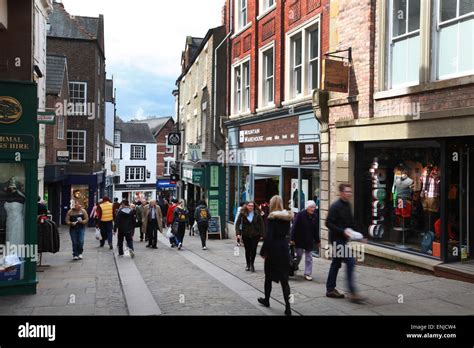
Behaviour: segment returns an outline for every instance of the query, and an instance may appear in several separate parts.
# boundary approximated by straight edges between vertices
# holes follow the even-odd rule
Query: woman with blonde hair
[[[281,283],[286,307],[284,315],[291,316],[290,295],[289,278],[290,266],[289,247],[287,239],[290,231],[290,224],[293,218],[293,213],[284,209],[283,201],[280,196],[274,196],[270,202],[270,213],[268,217],[268,228],[260,254],[265,259],[265,298],[259,298],[257,302],[266,307],[270,307],[270,297],[272,289],[272,282]]]

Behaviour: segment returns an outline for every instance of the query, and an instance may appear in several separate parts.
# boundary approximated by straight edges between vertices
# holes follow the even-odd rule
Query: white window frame
[[[313,91],[310,87],[311,78],[310,80],[309,57],[310,53],[309,40],[309,34],[317,25],[319,35],[318,46],[318,61],[319,65],[318,74],[318,88],[320,84],[321,74],[321,17],[319,13],[318,15],[290,31],[286,35],[286,46],[290,48],[286,51],[285,76],[285,103],[291,102],[291,101],[311,96]],[[301,93],[296,93],[294,71],[295,51],[293,47],[293,39],[298,36],[301,36],[302,44],[302,62],[301,69],[302,83]]]
[[[76,116],[87,116],[87,98],[88,86],[87,82],[83,82],[71,81],[69,82],[70,98],[70,102],[74,105],[73,110],[73,115]],[[73,96],[73,94],[75,91],[74,86],[80,86],[84,87],[84,96],[82,104],[82,109],[78,107],[81,106],[81,103],[75,99],[79,99]]]
[[[259,20],[274,9],[276,8],[276,0],[260,0],[259,3],[259,15],[257,18],[257,20]]]
[[[460,16],[460,0],[456,0],[456,17],[442,22],[441,13],[441,0],[435,0],[434,12],[434,24],[432,29],[433,49],[433,67],[431,77],[432,81],[449,79],[474,74],[474,69],[465,71],[459,72],[459,56],[458,54],[457,67],[457,72],[450,74],[440,75],[439,65],[440,61],[440,45],[441,29],[453,25],[459,26],[459,23],[467,19],[474,19],[474,12],[468,13]],[[462,44],[459,37],[459,29],[458,27],[457,44],[458,52],[462,50],[460,48]]]
[[[100,119],[101,111],[101,93],[99,88],[98,92],[98,96],[97,105],[98,103],[97,111],[98,119]]]
[[[165,161],[165,171],[163,175],[163,176],[167,177],[171,176],[171,161]]]
[[[232,37],[239,35],[239,33],[245,30],[252,25],[249,19],[249,0],[234,0],[234,9],[235,13],[234,18],[235,32]]]
[[[120,147],[121,139],[121,135],[120,131],[115,131],[114,136],[114,147]]]
[[[271,107],[275,106],[275,72],[276,68],[275,59],[275,42],[273,41],[267,45],[259,49],[260,61],[263,63],[259,65],[259,79],[260,83],[259,94],[259,108],[267,107]],[[273,74],[271,77],[267,75],[268,70],[266,56],[269,51],[272,51],[273,67]],[[273,81],[272,92],[272,101],[268,100],[268,82],[270,79]]]
[[[409,32],[409,15],[407,14],[406,31],[404,34],[397,36],[393,37],[393,13],[394,5],[393,1],[397,0],[388,0],[388,8],[389,8],[387,17],[388,21],[388,38],[387,43],[388,65],[388,89],[394,89],[418,85],[420,84],[420,77],[418,73],[418,79],[415,81],[407,81],[409,82],[393,85],[393,71],[392,67],[393,57],[393,43],[397,41],[407,40],[407,39],[418,36],[420,37],[419,55],[421,60],[422,53],[421,27],[423,15],[421,11],[422,9],[420,2],[420,20],[419,29]],[[413,64],[417,64],[418,68],[421,64],[421,61],[413,62]],[[408,14],[409,4],[410,0],[407,0],[407,12]]]
[[[130,150],[130,160],[146,160],[146,145],[131,145]]]
[[[83,138],[84,146],[83,145],[84,150],[83,155],[83,159],[74,160],[73,157],[73,153],[74,153],[73,149],[68,146],[67,147],[68,150],[70,154],[70,162],[75,163],[84,163],[86,162],[87,154],[87,132],[84,130],[67,130],[67,143],[69,140],[69,133],[78,133],[83,134]],[[76,146],[80,147],[80,144]]]
[[[250,56],[248,56],[243,59],[232,65],[231,90],[232,99],[231,102],[232,114],[237,115],[248,113],[250,112],[250,101],[251,87],[250,83],[251,75]],[[248,64],[249,70],[249,81],[246,81],[244,74],[244,65]],[[237,75],[236,71],[240,71],[240,91],[237,87]],[[245,105],[245,97],[247,87],[249,91],[249,96],[248,105]]]
[[[64,116],[61,115],[57,117],[57,139],[60,140],[65,140],[65,121]]]
[[[126,166],[125,169],[125,182],[146,182],[146,177],[145,179],[146,171],[146,167],[144,166]],[[131,176],[133,176],[133,179],[131,179]]]

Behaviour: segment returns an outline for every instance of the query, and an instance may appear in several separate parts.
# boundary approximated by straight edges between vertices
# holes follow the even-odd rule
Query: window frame
[[[257,18],[257,20],[259,20],[264,17],[267,13],[271,12],[272,10],[276,8],[276,0],[261,0],[259,3],[259,15]],[[270,1],[274,2],[271,4],[269,4]]]
[[[386,44],[387,64],[387,86],[389,90],[413,86],[419,85],[421,81],[420,74],[418,74],[418,79],[415,81],[410,81],[395,85],[393,85],[393,75],[392,62],[394,61],[393,56],[393,51],[394,43],[418,36],[420,38],[419,53],[420,60],[418,63],[418,68],[421,64],[422,50],[422,25],[423,17],[421,0],[420,1],[420,11],[419,18],[420,22],[418,30],[409,31],[409,15],[407,15],[406,26],[406,31],[403,35],[393,36],[394,25],[393,21],[394,1],[398,0],[388,0],[388,24],[387,22],[388,27]],[[406,12],[408,13],[411,0],[407,0],[407,8]]]
[[[321,27],[321,14],[318,15],[293,29],[286,34],[286,47],[289,47],[286,52],[285,75],[285,103],[290,103],[295,100],[303,99],[311,96],[313,91],[310,87],[310,63],[309,59],[310,55],[310,37],[309,33],[317,28],[318,32],[318,87],[320,86],[321,76],[321,42],[322,38]],[[296,51],[294,45],[294,39],[299,36],[301,39],[301,55],[302,59],[301,68],[301,93],[296,93],[296,81],[294,73],[295,71]]]
[[[130,160],[136,161],[138,160],[145,161],[147,160],[146,151],[146,145],[131,145],[130,148]],[[140,153],[144,153],[143,154],[141,157],[136,155],[136,150],[140,149]]]
[[[69,92],[70,90],[69,102],[73,104],[73,110],[72,115],[75,116],[87,116],[87,112],[88,84],[87,82],[73,81],[69,81]],[[84,86],[84,101],[82,104],[82,111],[78,112],[77,109],[76,104],[80,104],[79,102],[73,101],[74,100],[78,98],[72,96],[74,92],[75,88],[71,88],[74,86]]]
[[[231,105],[232,115],[240,115],[250,113],[251,109],[251,73],[252,73],[250,61],[250,54],[248,56],[236,62],[232,65],[231,88],[231,96],[232,94]],[[244,74],[244,65],[248,64],[249,74],[249,78],[248,85],[246,84],[246,80]],[[245,105],[245,97],[246,85],[249,92],[249,101],[248,105]],[[236,71],[239,71],[240,75],[240,89],[237,88],[237,75]],[[247,106],[247,108],[243,107]]]
[[[260,61],[263,63],[259,65],[259,79],[260,83],[259,94],[259,108],[270,107],[275,107],[275,72],[276,68],[275,59],[275,41],[273,41],[259,49]],[[273,74],[271,77],[267,76],[268,70],[268,65],[267,59],[269,51],[272,51],[272,55],[273,67],[272,66]],[[268,98],[268,80],[273,79],[272,94],[272,99],[271,102]]]
[[[125,169],[125,182],[146,182],[146,167],[144,166],[126,166]],[[134,172],[133,174],[135,178],[136,179],[130,179],[131,174],[131,170],[135,171]],[[143,178],[141,177],[137,179],[137,175],[143,173]],[[140,173],[137,172],[137,170],[140,170]]]
[[[87,131],[83,130],[67,130],[67,136],[66,140],[67,144],[67,150],[69,151],[70,155],[70,162],[73,163],[86,163],[87,161]],[[74,160],[73,157],[73,153],[74,153],[73,149],[74,145],[70,148],[68,144],[70,138],[69,137],[69,133],[78,133],[83,134],[83,142],[84,144],[83,149],[84,147],[83,155],[83,159]],[[80,147],[80,144],[76,146]],[[74,140],[73,138],[70,140]]]
[[[57,116],[57,139],[60,140],[65,140],[65,120],[63,115],[59,115],[61,116]]]

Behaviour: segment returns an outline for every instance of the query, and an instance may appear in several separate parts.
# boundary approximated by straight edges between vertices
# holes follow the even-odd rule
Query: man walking
[[[102,202],[99,206],[97,214],[99,219],[99,224],[101,232],[102,238],[100,243],[100,247],[104,247],[106,239],[108,241],[109,247],[112,251],[113,247],[113,222],[114,218],[113,209],[113,205],[110,201],[109,197],[105,196],[107,197],[103,197]]]
[[[140,234],[140,242],[143,242],[144,238],[143,225],[143,221],[142,219],[144,208],[141,201],[139,200],[136,204],[136,210],[135,208],[138,226]]]
[[[350,293],[347,297],[353,302],[360,303],[363,299],[357,292],[354,283],[354,270],[356,262],[355,258],[348,253],[347,243],[351,236],[355,224],[351,209],[350,202],[352,195],[352,188],[350,184],[341,184],[339,187],[340,199],[330,207],[326,221],[326,225],[329,230],[329,240],[331,244],[332,254],[332,261],[327,281],[327,297],[341,299],[346,297],[336,289],[336,283],[339,270],[343,261],[347,266],[347,274],[348,286]],[[342,257],[338,251],[341,249],[345,251]]]
[[[118,241],[119,257],[124,255],[123,245],[124,239],[125,237],[127,244],[131,258],[134,258],[133,236],[135,227],[136,217],[135,213],[129,204],[128,200],[123,200],[121,206],[116,213],[115,222],[114,233],[117,233],[118,229]]]
[[[211,219],[211,215],[209,210],[205,201],[200,201],[194,213],[194,218],[197,223],[200,236],[202,245],[202,250],[207,250],[206,242],[208,229],[209,225],[209,220]],[[191,211],[190,214],[191,217]]]
[[[142,222],[145,226],[145,230],[147,231],[148,241],[148,245],[145,247],[149,248],[158,249],[157,245],[158,237],[157,232],[159,229],[162,234],[162,213],[160,208],[157,204],[156,200],[151,200],[149,206],[144,208],[142,219]]]

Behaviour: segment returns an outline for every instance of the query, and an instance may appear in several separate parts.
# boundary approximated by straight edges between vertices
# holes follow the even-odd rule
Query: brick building
[[[304,208],[304,202],[310,199],[316,199],[319,193],[319,125],[316,121],[312,109],[312,94],[320,86],[322,59],[329,47],[329,1],[302,0],[292,1],[230,1],[226,1],[225,14],[226,29],[229,36],[229,63],[228,120],[225,124],[228,130],[227,185],[230,189],[227,196],[227,226],[232,235],[234,229],[233,222],[239,202],[253,199],[258,204],[268,203],[271,197],[277,194],[282,195],[286,207],[296,212]]]
[[[104,19],[101,14],[98,18],[74,16],[69,14],[61,3],[54,3],[54,9],[50,17],[47,46],[49,55],[63,55],[67,58],[69,77],[69,103],[64,102],[62,106],[67,110],[68,120],[68,128],[66,132],[67,145],[70,156],[70,161],[67,167],[67,178],[64,182],[62,195],[63,219],[72,200],[79,200],[89,212],[97,200],[104,195],[105,175],[104,167],[105,161],[105,86],[106,82],[104,38]]]
[[[473,237],[474,195],[472,191],[474,136],[474,5],[456,0],[442,6],[440,1],[413,1],[408,9],[406,1],[388,0],[355,2],[346,0],[331,1],[330,51],[352,47],[353,61],[348,94],[329,93],[328,107],[315,101],[316,114],[322,120],[322,184],[321,205],[323,226],[330,203],[337,199],[337,184],[350,181],[354,187],[354,210],[359,229],[371,240],[365,249],[368,253],[442,272],[441,262],[453,262],[471,258],[473,254]],[[403,189],[403,182],[408,180],[409,188]],[[323,227],[323,238],[327,238],[327,231]]]

